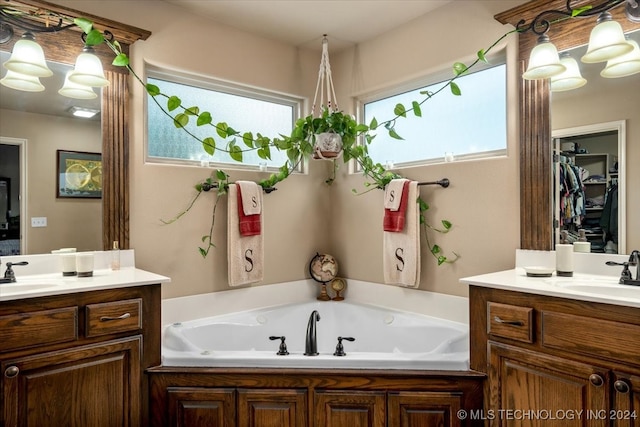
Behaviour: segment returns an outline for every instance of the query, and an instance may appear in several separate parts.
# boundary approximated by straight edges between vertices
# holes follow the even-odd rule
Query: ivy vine
[[[92,46],[105,42],[115,55],[112,65],[126,67],[151,97],[164,114],[172,120],[174,125],[199,142],[206,153],[213,156],[216,151],[226,152],[234,161],[243,162],[243,153],[255,150],[259,158],[266,160],[271,158],[272,149],[286,152],[287,160],[277,171],[259,182],[263,189],[271,189],[289,177],[302,161],[313,154],[316,134],[331,130],[342,137],[344,163],[353,160],[358,164],[367,179],[364,184],[366,191],[351,190],[358,195],[374,189],[383,189],[392,179],[403,178],[400,174],[388,170],[381,164],[372,160],[367,149],[375,137],[371,132],[383,128],[392,139],[403,140],[395,128],[398,121],[413,116],[422,117],[422,105],[434,96],[448,88],[455,97],[463,94],[456,80],[480,62],[487,62],[486,55],[506,37],[518,29],[507,32],[488,47],[477,52],[475,60],[468,65],[457,61],[452,66],[453,76],[439,90],[419,92],[424,96],[421,100],[412,101],[410,105],[398,104],[394,107],[393,118],[379,123],[374,117],[369,124],[358,123],[351,115],[324,107],[318,117],[310,115],[297,120],[290,135],[281,135],[271,138],[258,133],[236,130],[224,122],[216,122],[210,111],[203,111],[197,106],[185,106],[179,96],[164,94],[157,85],[145,83],[130,65],[129,58],[123,51],[117,40],[107,40],[100,31],[94,28],[92,22],[83,18],[73,20],[86,34],[86,44]],[[163,222],[167,225],[178,220],[191,209],[203,191],[217,188],[217,196],[214,205],[209,233],[201,238],[204,246],[199,247],[200,254],[205,258],[212,247],[216,208],[220,199],[224,195],[229,184],[229,174],[217,169],[211,176],[195,186],[196,194],[187,207],[173,218]],[[453,257],[446,256],[438,244],[431,244],[428,232],[447,233],[453,228],[448,220],[441,220],[441,227],[435,227],[426,222],[425,213],[430,207],[420,196],[417,201],[420,213],[420,222],[423,226],[425,237],[431,253],[437,260],[438,265],[454,262],[461,256],[452,250]],[[194,120],[197,127],[208,126],[213,128],[214,134],[203,138],[197,136],[189,128]],[[337,165],[334,164],[333,176],[326,179],[328,184],[332,183]]]

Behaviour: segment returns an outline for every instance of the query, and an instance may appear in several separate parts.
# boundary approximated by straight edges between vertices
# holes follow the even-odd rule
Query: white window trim
[[[364,108],[365,104],[439,83],[447,81],[452,77],[452,69],[450,65],[445,68],[439,67],[436,71],[389,86],[361,94],[355,98],[356,120],[360,123],[364,123]],[[507,125],[505,130],[506,142],[506,147],[501,149],[455,156],[455,160],[482,160],[507,156],[509,128],[509,114],[508,109],[510,66],[507,54],[507,45],[495,49],[491,55],[486,55],[487,63],[481,61],[472,68],[472,74],[499,65],[506,65],[506,79],[505,83],[506,91],[506,109]],[[438,158],[426,159],[409,162],[394,163],[392,170],[396,170],[445,163],[445,158]],[[362,173],[362,167],[352,160],[349,169],[350,174]],[[459,61],[467,64],[473,62],[477,57],[474,57]],[[436,96],[452,95],[445,89],[446,93],[442,93]],[[359,144],[364,144],[364,137],[360,136]],[[413,120],[420,120],[416,116]]]
[[[292,130],[296,121],[301,117],[308,100],[302,97],[243,84],[203,75],[176,70],[168,67],[157,65],[144,61],[145,83],[149,77],[226,93],[243,97],[251,98],[269,102],[274,102],[293,107]],[[149,98],[145,89],[144,104],[144,164],[166,165],[196,167],[206,167],[216,169],[267,172],[277,172],[280,166],[270,166],[265,170],[261,170],[259,165],[251,165],[238,162],[231,163],[217,162],[209,162],[205,165],[196,160],[179,159],[154,156],[148,156],[148,118]],[[292,173],[308,173],[308,168],[306,162],[301,162]],[[250,129],[237,129],[242,132],[253,131]]]

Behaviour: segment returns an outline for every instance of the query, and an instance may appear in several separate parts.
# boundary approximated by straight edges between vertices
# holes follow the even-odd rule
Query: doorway
[[[0,256],[26,254],[26,221],[27,217],[26,200],[26,151],[27,139],[0,137],[0,184],[0,201],[0,222]]]
[[[616,121],[553,131],[554,143],[554,243],[561,243],[563,234],[568,239],[567,243],[572,243],[581,237],[591,243],[591,253],[626,253],[626,232],[624,163],[625,139],[625,121]]]

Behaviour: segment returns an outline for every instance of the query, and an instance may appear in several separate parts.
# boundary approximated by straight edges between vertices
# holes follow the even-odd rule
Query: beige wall
[[[331,188],[323,185],[330,163],[312,162],[309,175],[294,176],[278,186],[278,191],[265,197],[265,284],[307,278],[307,263],[316,251],[333,253],[338,259],[342,277],[382,282],[381,259],[381,191],[357,197],[351,194],[351,188],[362,188],[362,177],[346,175],[347,167],[341,166],[338,180]],[[311,97],[314,91],[320,54],[293,48],[190,15],[164,2],[127,2],[126,10],[116,1],[58,1],[62,4],[152,31],[153,35],[146,41],[135,43],[132,50],[133,67],[141,73],[145,62],[288,93]],[[214,193],[203,195],[191,212],[172,226],[160,226],[160,218],[169,218],[185,207],[194,193],[191,188],[209,172],[201,168],[153,165],[144,163],[144,93],[138,85],[133,85],[132,95],[131,192],[131,240],[139,267],[170,276],[173,282],[163,288],[165,298],[227,289],[226,246],[226,200],[218,208],[214,238],[216,245],[207,259],[202,259],[197,251],[201,236],[208,232]],[[422,188],[421,195],[432,205],[428,218],[434,223],[445,217],[455,225],[449,236],[435,236],[435,241],[447,251],[455,250],[463,256],[456,264],[437,267],[434,259],[424,249],[421,289],[464,295],[467,288],[457,282],[460,277],[512,267],[519,236],[517,148],[515,144],[515,118],[511,115],[508,156],[502,158],[427,166],[403,171],[409,178],[427,181],[447,176],[452,182],[450,189]],[[405,27],[331,57],[333,76],[343,109],[352,110],[351,96],[412,78],[431,70],[450,66],[453,61],[473,56],[477,50],[490,44],[507,30],[491,18],[494,14],[523,1],[497,1],[491,2],[457,1],[427,17],[417,19]],[[229,171],[232,180],[262,178],[262,173]],[[517,101],[509,99],[511,113],[517,110]]]
[[[452,183],[448,189],[432,186],[421,188],[421,195],[431,207],[426,215],[429,222],[437,227],[442,219],[450,220],[455,226],[447,236],[430,233],[429,239],[441,246],[448,257],[455,251],[462,256],[455,264],[438,266],[422,235],[422,264],[420,289],[466,296],[466,286],[457,282],[461,277],[514,267],[515,250],[519,243],[518,152],[516,144],[516,91],[511,91],[509,102],[509,123],[508,152],[506,157],[472,161],[462,161],[402,169],[399,173],[414,180],[431,181],[447,177]],[[343,96],[352,96],[377,90],[391,83],[398,83],[424,74],[430,70],[445,70],[458,60],[468,63],[479,49],[487,47],[508,30],[492,18],[496,13],[514,6],[516,2],[454,2],[381,37],[358,46],[338,56],[333,74],[337,93]],[[332,218],[330,230],[334,244],[334,254],[345,267],[342,273],[348,277],[378,282],[382,282],[382,191],[375,191],[354,198],[351,188],[363,189],[361,176],[342,176],[333,194],[336,214]],[[509,48],[514,50],[516,41],[512,36]],[[514,88],[515,80],[512,74],[509,85]],[[447,91],[436,96],[452,96]],[[425,143],[430,140],[427,133]]]
[[[640,191],[637,185],[640,181],[640,169],[637,164],[640,157],[640,95],[640,73],[623,78],[615,79],[603,79],[598,76],[591,80],[582,88],[569,92],[552,96],[552,129],[564,129],[593,124],[625,120],[626,132],[625,154],[626,174],[625,180],[626,184],[626,254],[640,247],[640,221],[637,216],[640,211]],[[602,79],[602,85],[598,85],[597,79]]]
[[[100,199],[80,199],[56,198],[56,151],[60,149],[75,151],[101,152],[101,129],[99,121],[83,121],[78,119],[57,117],[47,115],[26,113],[9,110],[0,110],[0,135],[4,137],[27,139],[27,207],[26,254],[45,253],[61,247],[75,247],[79,250],[102,250],[102,207]],[[47,217],[47,228],[31,228],[30,217]]]

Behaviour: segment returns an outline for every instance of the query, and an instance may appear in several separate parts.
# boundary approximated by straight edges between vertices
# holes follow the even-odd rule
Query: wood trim
[[[520,228],[522,249],[545,250],[552,250],[552,216],[551,155],[552,151],[550,113],[550,94],[548,81],[526,81],[520,78],[520,201]],[[588,43],[589,35],[594,25],[596,17],[591,18],[571,19],[552,25],[548,35],[560,51]],[[542,11],[552,9],[566,10],[566,0],[534,0],[496,15],[495,19],[504,24],[516,25],[521,20],[529,22]],[[529,53],[537,41],[537,36],[531,32],[519,34],[519,60],[522,73],[526,69]],[[634,23],[625,17],[624,7],[618,7],[611,11],[612,15],[622,25],[624,32],[640,30],[640,23]],[[585,4],[593,4],[592,0],[571,1],[573,7]]]
[[[111,243],[117,239],[121,249],[129,248],[129,144],[128,101],[128,76],[113,72],[106,72],[111,85],[103,89],[103,116],[102,123],[103,147],[103,250],[111,249]]]

